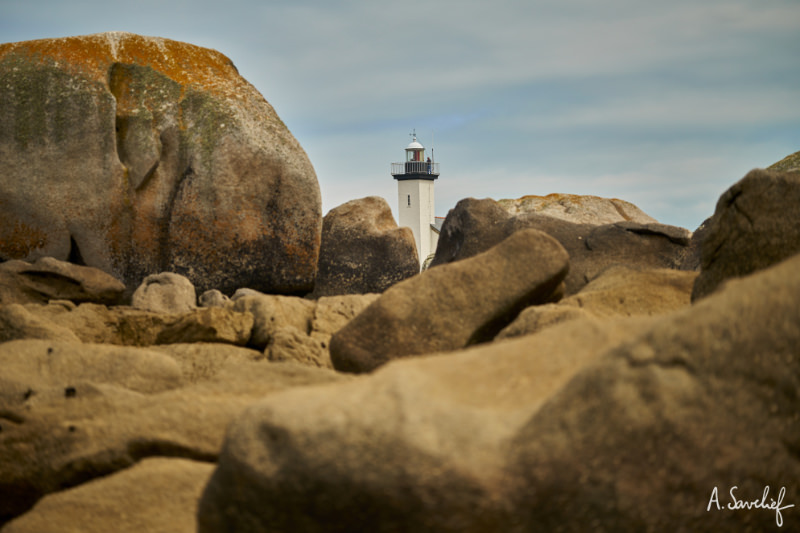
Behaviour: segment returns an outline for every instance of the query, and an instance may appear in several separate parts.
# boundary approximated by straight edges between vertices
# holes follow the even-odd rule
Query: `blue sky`
[[[109,0],[0,0],[0,41],[5,42],[122,30],[178,40],[216,49],[233,59],[241,74],[261,91],[306,150],[319,178],[325,212],[347,200],[373,195],[384,196],[396,210],[396,184],[389,174],[390,162],[402,160],[412,128],[442,167],[436,186],[436,214],[442,216],[462,197],[515,198],[529,194],[570,193],[616,197],[631,201],[662,222],[693,229],[712,213],[719,195],[752,168],[764,167],[800,149],[800,0],[612,0],[376,1],[145,0],[120,2]]]

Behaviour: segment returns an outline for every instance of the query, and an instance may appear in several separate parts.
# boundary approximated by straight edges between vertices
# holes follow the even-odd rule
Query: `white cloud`
[[[379,194],[395,205],[395,184],[387,172],[390,161],[401,159],[407,131],[414,127],[427,138],[435,133],[442,176],[437,183],[437,212],[444,212],[463,196],[515,197],[553,192],[610,195],[633,201],[654,217],[690,228],[703,220],[721,192],[753,166],[768,164],[800,148],[800,66],[798,62],[800,5],[796,0],[672,0],[664,3],[635,0],[501,0],[494,2],[459,0],[231,1],[193,0],[122,2],[91,0],[8,0],[0,4],[0,26],[7,41],[119,30],[183,40],[218,49],[233,60],[242,74],[263,93],[305,147],[318,174],[326,210],[355,197]]]
[[[775,122],[800,123],[800,106],[797,106],[800,90],[789,87],[764,87],[741,90],[734,87],[728,92],[695,88],[687,89],[677,89],[666,86],[663,91],[627,92],[612,98],[602,94],[596,101],[547,116],[537,115],[525,115],[513,117],[506,121],[507,126],[520,131],[564,130],[604,126],[610,130],[619,127],[662,128],[708,129],[713,128],[744,127]]]

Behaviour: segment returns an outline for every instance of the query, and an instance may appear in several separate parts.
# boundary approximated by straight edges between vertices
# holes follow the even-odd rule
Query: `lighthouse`
[[[411,134],[412,140],[405,150],[406,154],[404,162],[392,163],[391,174],[398,184],[398,210],[399,226],[411,227],[414,237],[420,262],[425,265],[426,260],[435,253],[438,240],[439,232],[435,224],[434,203],[434,183],[439,175],[438,163],[434,162],[431,157],[426,156],[424,146],[417,140],[415,131]]]

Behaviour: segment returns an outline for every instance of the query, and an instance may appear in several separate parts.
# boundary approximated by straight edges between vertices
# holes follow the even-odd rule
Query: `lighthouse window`
[[[411,205],[411,198],[409,194],[407,198],[408,204],[409,208]]]

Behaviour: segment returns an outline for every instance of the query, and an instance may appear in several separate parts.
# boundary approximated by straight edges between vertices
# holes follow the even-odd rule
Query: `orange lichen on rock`
[[[133,287],[146,275],[167,270],[186,274],[200,291],[213,287],[230,293],[242,286],[268,291],[308,292],[313,286],[321,223],[321,199],[316,176],[308,157],[264,97],[241,76],[228,58],[217,51],[167,39],[115,32],[0,45],[0,147],[8,157],[0,158],[0,198],[10,198],[7,211],[49,237],[48,251],[71,254],[73,233],[82,258],[87,265],[105,269]],[[18,237],[12,251],[0,240],[0,254],[28,256],[34,237]],[[13,227],[16,219],[11,215],[3,228]]]
[[[589,199],[598,200],[605,200],[615,202],[623,202],[625,201],[615,198],[607,198],[591,195],[582,195],[563,193],[551,193],[544,196],[536,195],[526,195],[519,198],[518,201],[530,201],[539,200],[557,203],[569,202],[579,204],[584,202]]]
[[[124,32],[110,32],[100,34],[0,44],[0,58],[12,54],[33,59],[41,65],[54,64],[75,74],[80,73],[89,79],[106,83],[110,67],[115,63],[145,65],[165,75],[183,86],[196,85],[218,96],[233,98],[241,91],[254,89],[241,77],[230,59],[218,51],[168,39],[142,36]]]
[[[529,195],[516,199],[499,200],[499,204],[513,215],[530,212],[534,212],[558,218],[581,223],[603,224],[624,221],[632,221],[644,223],[653,223],[657,221],[642,211],[632,203],[615,198],[606,198],[590,195],[581,195],[558,193],[553,193],[546,196]]]
[[[47,244],[48,238],[46,232],[34,227],[29,226],[23,222],[16,220],[13,225],[7,230],[8,225],[3,224],[3,230],[0,234],[0,239],[3,243],[2,251],[3,259],[23,259],[28,257],[34,250],[42,248]]]

